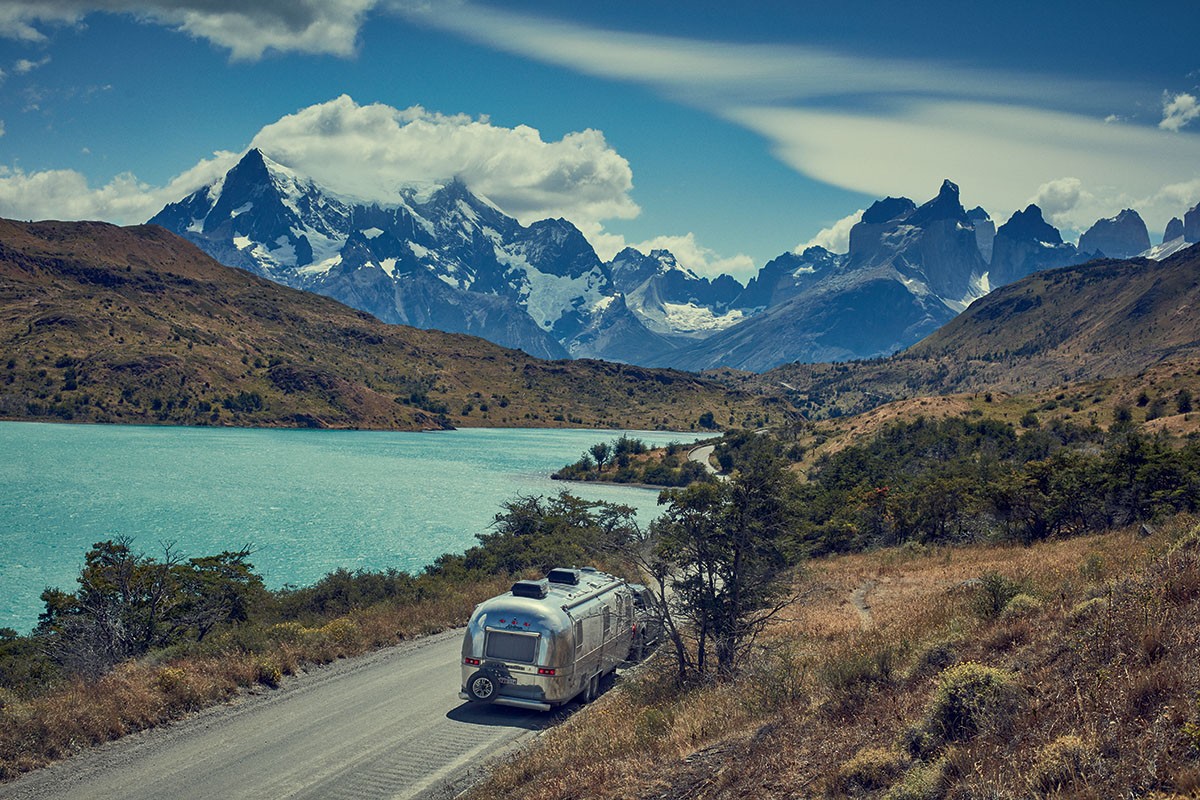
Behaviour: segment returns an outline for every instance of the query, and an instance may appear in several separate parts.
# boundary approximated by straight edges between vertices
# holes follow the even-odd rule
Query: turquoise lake
[[[121,535],[134,537],[134,549],[160,557],[163,543],[173,543],[186,558],[252,546],[252,562],[269,587],[310,584],[335,568],[417,570],[444,552],[460,552],[476,543],[475,534],[487,531],[502,502],[520,495],[551,495],[565,489],[588,499],[618,502],[636,507],[643,524],[658,513],[656,491],[629,487],[568,484],[549,480],[550,472],[577,459],[591,443],[614,440],[622,432],[589,430],[475,429],[429,433],[76,425],[0,422],[0,626],[26,633],[36,624],[42,589],[52,585],[72,592],[85,552],[94,543]],[[629,431],[651,445],[695,440],[695,434]]]

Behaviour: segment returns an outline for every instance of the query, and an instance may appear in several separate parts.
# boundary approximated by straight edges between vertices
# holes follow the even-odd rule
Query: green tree
[[[732,675],[763,626],[786,604],[790,583],[788,546],[794,534],[795,516],[790,494],[795,480],[769,445],[747,447],[731,482],[696,483],[680,491],[664,493],[659,499],[669,507],[653,528],[660,574],[672,584],[677,608],[688,625],[667,624],[675,645],[680,679],[715,671],[722,676]],[[695,643],[694,650],[684,645],[685,630]]]
[[[607,461],[612,452],[611,447],[607,442],[600,442],[590,446],[589,451],[596,464],[597,471],[602,470],[604,465]]]

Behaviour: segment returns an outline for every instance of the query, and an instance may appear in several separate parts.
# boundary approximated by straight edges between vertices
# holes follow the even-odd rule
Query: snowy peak
[[[605,327],[618,324],[635,342],[652,339],[628,311],[617,313],[613,301],[620,300],[607,271],[581,232],[567,220],[543,220],[526,228],[456,178],[441,184],[414,184],[396,188],[395,202],[381,205],[333,194],[304,175],[252,149],[220,180],[165,208],[151,220],[188,238],[219,260],[294,287],[325,294],[387,321],[477,335],[546,358],[610,355],[599,347],[618,346]]]

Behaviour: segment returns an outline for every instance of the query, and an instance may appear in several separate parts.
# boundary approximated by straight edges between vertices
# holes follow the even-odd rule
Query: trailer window
[[[605,641],[609,638],[611,626],[611,611],[609,607],[605,607],[603,611],[603,637]]]
[[[584,642],[583,624],[583,620],[576,620],[574,625],[575,629],[575,647],[577,654],[582,650]]]
[[[499,631],[488,631],[485,647],[485,656],[490,659],[496,659],[506,661],[534,662],[538,636],[503,632]]]

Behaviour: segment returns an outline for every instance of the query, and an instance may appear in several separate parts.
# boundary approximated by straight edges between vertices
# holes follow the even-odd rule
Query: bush
[[[972,603],[973,609],[977,615],[984,619],[992,619],[999,616],[1013,598],[1022,593],[1025,587],[1022,583],[995,572],[989,572],[980,577],[976,593]]]
[[[869,792],[885,788],[901,774],[909,761],[905,755],[893,749],[869,747],[862,750],[840,766],[830,781],[830,791],[845,794],[855,792]]]
[[[1031,783],[1039,792],[1059,791],[1069,786],[1081,777],[1092,757],[1092,750],[1079,736],[1073,734],[1062,736],[1047,744],[1039,750],[1031,772]]]
[[[947,669],[940,675],[934,695],[926,711],[924,729],[936,739],[945,742],[964,741],[982,732],[1002,730],[1016,711],[1020,701],[1020,690],[1012,672],[972,662],[967,662]]]
[[[894,677],[898,654],[895,648],[886,644],[867,643],[854,646],[848,652],[836,655],[825,662],[819,672],[820,679],[826,685],[837,702],[848,705],[853,705],[864,701],[875,687],[889,684]]]
[[[1010,599],[1001,613],[1001,619],[1014,619],[1027,616],[1037,612],[1043,607],[1043,602],[1038,598],[1025,592],[1021,592]]]
[[[934,762],[915,765],[904,775],[903,779],[884,796],[886,800],[941,800],[947,793],[953,772],[949,758],[942,758]]]

